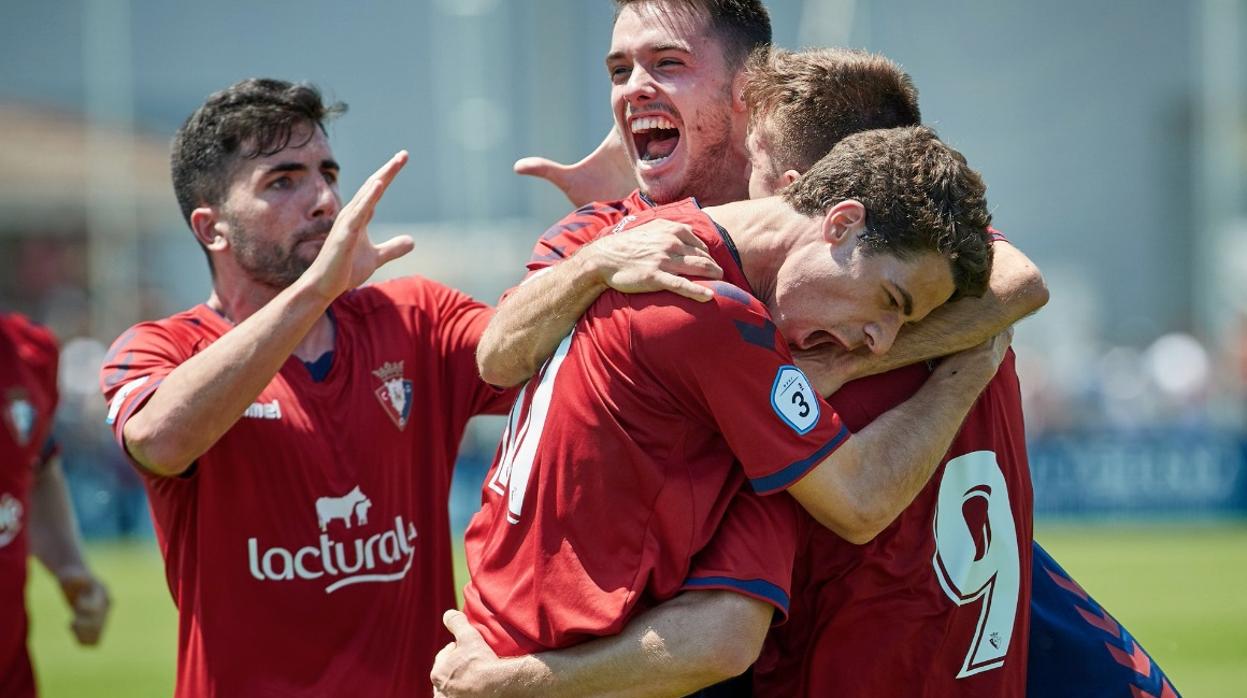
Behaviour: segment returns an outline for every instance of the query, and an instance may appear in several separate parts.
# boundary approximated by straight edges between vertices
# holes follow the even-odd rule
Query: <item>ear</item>
[[[863,204],[859,201],[854,199],[846,199],[833,206],[824,216],[822,230],[824,239],[834,247],[855,240],[859,231],[864,227],[866,219],[866,211]]]
[[[190,217],[190,225],[193,233],[200,243],[211,251],[223,251],[227,245],[225,237],[219,228],[223,225],[220,221],[216,210],[212,207],[202,206],[193,210]]]
[[[733,79],[731,91],[732,101],[732,110],[737,113],[748,113],[749,109],[745,101],[743,91],[744,92],[746,71],[742,69],[738,71]]]
[[[802,174],[796,170],[790,169],[781,174],[779,178],[779,188],[787,187],[801,178]]]

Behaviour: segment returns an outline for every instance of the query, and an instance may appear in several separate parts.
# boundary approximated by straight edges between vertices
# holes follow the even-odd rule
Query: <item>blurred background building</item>
[[[0,7],[0,303],[50,325],[63,342],[59,432],[79,511],[88,535],[143,535],[149,530],[141,488],[106,433],[96,374],[108,343],[134,321],[161,317],[204,300],[210,292],[206,264],[179,214],[167,177],[168,141],[180,122],[211,92],[250,75],[311,81],[352,109],[330,129],[346,197],[395,150],[407,147],[414,157],[379,207],[374,237],[401,230],[417,237],[417,250],[385,273],[423,273],[491,301],[520,276],[531,242],[569,207],[553,186],[511,174],[513,160],[532,153],[572,162],[596,145],[610,125],[605,57],[613,12],[608,0],[399,0],[351,3],[223,0],[195,4],[158,0],[7,0]],[[1051,288],[1051,304],[1019,327],[1017,337],[1039,514],[1242,515],[1247,509],[1247,249],[1244,31],[1247,8],[1236,0],[1105,2],[775,0],[770,2],[778,45],[843,45],[883,52],[906,66],[921,89],[924,118],[986,175],[996,224],[1042,267]],[[471,432],[455,509],[461,522],[477,502],[475,488],[493,449],[499,423],[483,421]]]

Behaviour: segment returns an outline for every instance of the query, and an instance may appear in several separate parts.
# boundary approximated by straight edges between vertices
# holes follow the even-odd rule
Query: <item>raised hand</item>
[[[618,234],[607,236],[585,247],[579,254],[589,256],[589,261],[598,272],[602,282],[611,288],[626,293],[670,291],[697,301],[708,301],[714,294],[707,288],[680,275],[714,279],[722,278],[723,271],[711,256],[705,243],[694,234],[688,225],[657,219]]]
[[[634,170],[616,129],[612,128],[600,145],[590,154],[573,165],[565,165],[542,157],[528,157],[517,160],[513,170],[518,174],[543,178],[558,187],[576,208],[591,202],[619,199],[628,195],[637,185]]]
[[[323,296],[331,300],[366,281],[379,267],[410,252],[415,245],[409,236],[401,235],[377,245],[373,244],[367,233],[367,227],[384,192],[408,160],[408,151],[400,151],[372,175],[341,210],[316,259],[304,275]]]

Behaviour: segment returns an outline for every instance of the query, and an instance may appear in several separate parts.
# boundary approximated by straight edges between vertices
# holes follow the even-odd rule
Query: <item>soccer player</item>
[[[58,397],[57,382],[58,353],[55,339],[50,332],[19,315],[0,313],[0,465],[0,605],[5,623],[0,631],[0,695],[17,698],[36,695],[36,685],[26,645],[28,625],[24,596],[27,576],[27,556],[32,553],[55,576],[74,615],[71,627],[79,644],[94,645],[99,641],[110,605],[106,588],[89,570],[81,552],[78,533],[51,429]]]
[[[1002,355],[1004,342],[946,361],[913,399],[852,438],[792,363],[788,342],[804,347],[823,341],[886,352],[902,322],[921,318],[953,295],[980,295],[986,287],[990,256],[982,183],[961,157],[923,128],[870,131],[847,138],[781,199],[740,202],[703,211],[691,200],[653,210],[646,217],[678,218],[706,242],[725,273],[710,302],[698,303],[665,295],[604,293],[517,400],[477,515],[467,531],[467,552],[472,579],[465,591],[465,611],[494,651],[506,655],[563,647],[619,631],[633,616],[687,588],[731,590],[746,602],[736,620],[740,636],[723,638],[727,645],[760,643],[774,609],[784,612],[793,537],[778,524],[735,535],[733,546],[710,561],[700,557],[745,477],[761,494],[786,490],[825,524],[851,540],[869,540],[878,521],[890,521],[926,479]],[[743,670],[753,656],[744,650],[744,664],[716,676],[717,667],[679,667],[680,675],[646,677],[667,689],[690,690]],[[764,498],[778,520],[791,501],[781,496]],[[913,458],[884,458],[898,448]]]
[[[176,696],[427,695],[431,659],[447,637],[438,630],[440,610],[454,602],[447,502],[452,467],[467,420],[475,414],[506,411],[512,396],[482,383],[474,365],[475,344],[492,310],[456,291],[417,276],[357,289],[376,269],[413,248],[406,236],[373,245],[365,229],[382,194],[408,158],[401,152],[375,173],[345,207],[339,202],[338,171],[323,125],[345,107],[324,104],[314,87],[252,78],[210,96],[179,129],[172,150],[172,177],[182,213],[208,258],[214,286],[206,302],[160,321],[139,323],[115,341],[100,375],[115,438],[143,475],[179,618]]]

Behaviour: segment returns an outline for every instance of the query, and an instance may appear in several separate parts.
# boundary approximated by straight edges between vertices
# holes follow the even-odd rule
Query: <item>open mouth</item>
[[[680,140],[680,132],[672,120],[662,115],[635,118],[630,123],[630,128],[639,160],[651,167],[663,164],[671,157]]]

